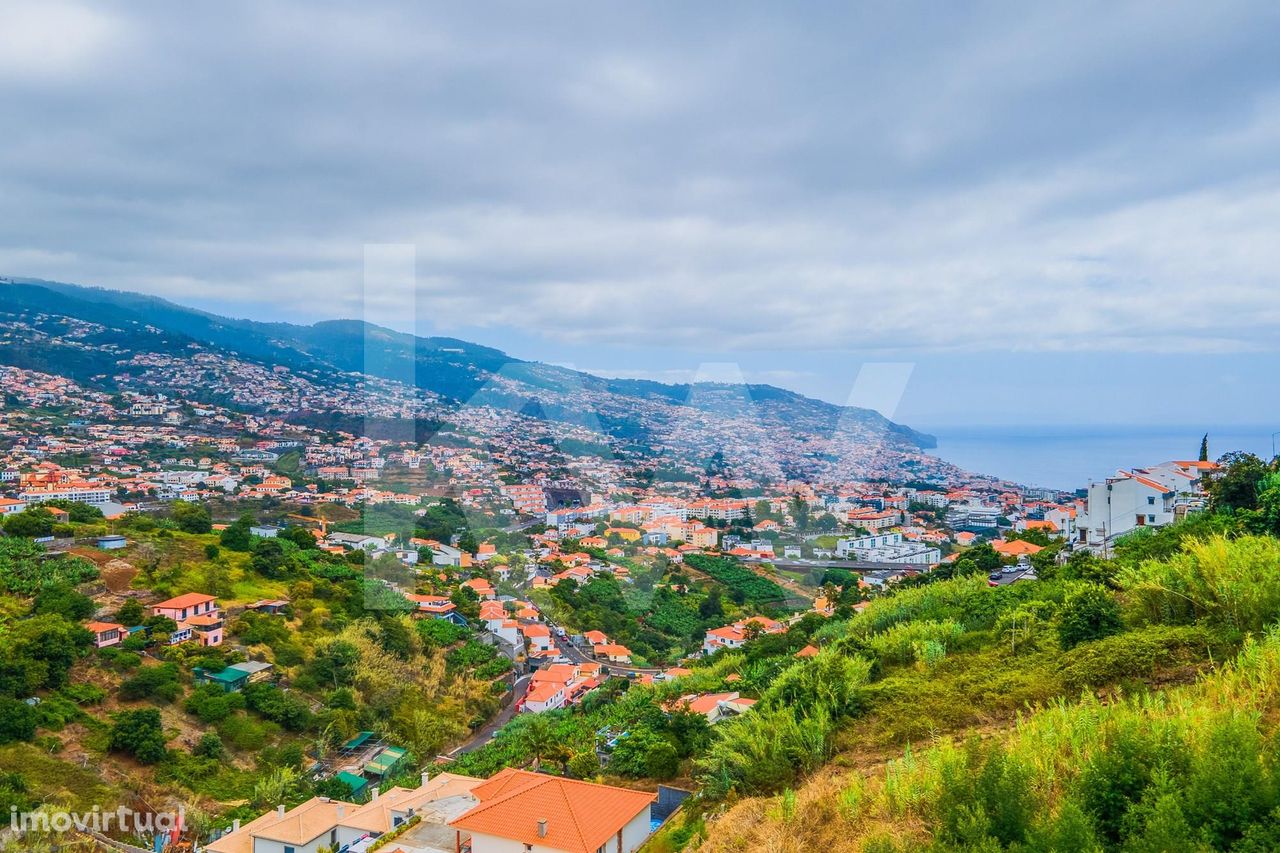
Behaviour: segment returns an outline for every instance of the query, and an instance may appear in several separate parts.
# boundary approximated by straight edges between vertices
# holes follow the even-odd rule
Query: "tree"
[[[212,532],[212,519],[207,509],[200,504],[184,501],[176,501],[172,508],[172,517],[179,530],[193,534],[206,534]]]
[[[257,541],[252,547],[252,557],[250,563],[252,570],[263,577],[274,579],[280,579],[285,577],[289,574],[288,557],[282,542],[274,538],[264,538]]]
[[[257,522],[252,514],[246,512],[238,519],[223,530],[220,536],[220,542],[223,547],[236,551],[249,551],[252,545],[252,535],[249,529]]]
[[[96,607],[92,599],[78,592],[68,584],[56,583],[45,586],[37,593],[33,605],[33,612],[37,614],[57,614],[72,622],[84,621],[94,614]]]
[[[192,750],[192,754],[199,757],[214,759],[221,759],[225,753],[225,747],[219,735],[215,732],[210,731],[204,733],[196,745]]]
[[[119,693],[121,698],[127,700],[137,700],[147,698],[172,703],[182,692],[177,665],[173,663],[166,663],[159,666],[151,666],[142,668],[132,677],[121,684]]]
[[[38,676],[36,687],[59,688],[66,684],[68,670],[92,643],[93,635],[85,629],[56,614],[40,614],[13,624],[5,638],[4,664],[18,667],[28,676]],[[15,694],[20,696],[31,695],[27,692]],[[29,660],[35,665],[27,665]]]
[[[164,759],[167,753],[166,741],[159,711],[153,708],[126,711],[116,714],[109,735],[109,748],[113,751],[118,751],[131,755],[144,764],[154,764]]]
[[[127,626],[134,626],[142,623],[145,618],[145,610],[139,601],[131,598],[124,603],[117,612],[116,617],[117,621]]]
[[[8,697],[0,697],[0,745],[16,741],[30,741],[34,736],[37,723],[37,713],[35,709],[20,700]]]
[[[359,649],[349,641],[337,639],[319,648],[311,664],[311,673],[320,682],[330,684],[335,688],[350,685],[354,680],[359,659]]]
[[[315,538],[309,530],[300,526],[290,526],[281,531],[277,535],[278,537],[292,542],[301,550],[314,550],[319,548]]]
[[[716,619],[722,616],[724,612],[723,608],[721,587],[716,585],[711,588],[708,594],[699,605],[699,615],[702,620]]]
[[[69,521],[76,523],[91,523],[104,519],[103,513],[100,508],[86,503],[64,499],[52,499],[41,502],[44,507],[56,507],[67,512]]]
[[[9,515],[4,522],[4,530],[9,536],[35,538],[44,537],[52,535],[55,520],[53,515],[47,508],[40,506],[35,506],[18,513]]]
[[[1209,461],[1209,454],[1208,435],[1207,433],[1203,436],[1200,448],[1198,460],[1202,462],[1206,462]]]
[[[1211,508],[1216,511],[1251,510],[1257,507],[1259,486],[1269,468],[1255,453],[1234,452],[1223,455],[1219,460],[1220,472],[1208,486]]]
[[[1103,588],[1092,583],[1070,595],[1060,610],[1058,632],[1060,643],[1064,649],[1070,649],[1081,643],[1099,639],[1119,633],[1124,629],[1119,608],[1111,595]]]

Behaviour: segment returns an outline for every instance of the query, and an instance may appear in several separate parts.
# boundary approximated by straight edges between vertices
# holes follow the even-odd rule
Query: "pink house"
[[[178,629],[173,632],[168,641],[171,645],[196,638],[203,646],[221,646],[224,633],[224,623],[215,597],[199,593],[188,593],[151,606],[152,615],[168,617],[177,623]]]
[[[95,621],[89,623],[85,626],[94,636],[95,648],[101,648],[117,645],[128,636],[128,628],[122,624]]]

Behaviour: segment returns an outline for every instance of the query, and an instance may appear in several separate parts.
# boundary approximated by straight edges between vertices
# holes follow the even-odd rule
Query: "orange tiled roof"
[[[167,609],[181,609],[194,606],[208,602],[216,601],[214,596],[198,593],[187,593],[182,595],[172,598],[154,605],[152,607]]]
[[[631,820],[655,800],[654,794],[510,769],[506,769],[471,791],[482,803],[449,823],[453,827],[545,848],[581,853],[593,853],[610,840]],[[539,835],[539,820],[545,820],[545,835]]]

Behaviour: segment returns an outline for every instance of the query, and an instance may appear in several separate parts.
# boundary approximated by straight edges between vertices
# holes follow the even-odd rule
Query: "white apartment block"
[[[1153,468],[1122,471],[1103,481],[1090,483],[1087,492],[1086,509],[1077,520],[1075,542],[1093,549],[1104,549],[1117,538],[1140,528],[1165,526],[1203,507],[1204,497],[1200,478],[1189,474],[1172,461]]]

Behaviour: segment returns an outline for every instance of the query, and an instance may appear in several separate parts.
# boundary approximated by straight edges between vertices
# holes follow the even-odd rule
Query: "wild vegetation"
[[[873,601],[855,617],[832,620],[811,635],[823,649],[817,657],[781,664],[754,711],[715,726],[707,751],[692,762],[701,794],[653,844],[657,850],[1011,850],[1256,851],[1280,849],[1280,723],[1280,541],[1273,537],[1266,502],[1272,474],[1263,472],[1248,502],[1229,483],[1214,492],[1214,510],[1160,531],[1145,531],[1121,544],[1110,561],[1078,555],[1041,573],[1041,580],[991,588],[979,572],[904,587]]]

